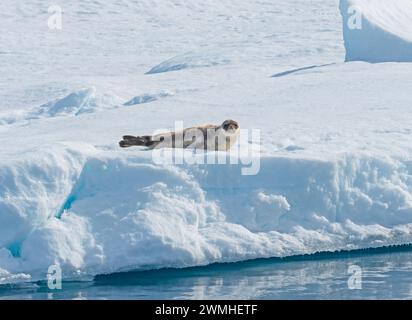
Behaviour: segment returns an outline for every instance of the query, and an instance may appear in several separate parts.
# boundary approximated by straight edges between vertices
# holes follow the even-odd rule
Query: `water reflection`
[[[45,283],[0,286],[0,298],[5,299],[171,299],[374,299],[412,299],[412,247],[405,247],[400,250],[372,253],[359,252],[329,255],[321,255],[283,260],[278,259],[258,260],[233,264],[224,264],[178,270],[165,270],[129,273],[98,277],[92,282],[63,282],[63,290],[50,292]],[[362,290],[349,290],[348,285],[349,274],[348,269],[350,265],[356,265],[362,268]]]

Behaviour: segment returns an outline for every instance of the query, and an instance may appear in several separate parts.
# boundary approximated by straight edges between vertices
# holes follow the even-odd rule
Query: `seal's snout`
[[[232,120],[227,120],[223,122],[222,126],[225,131],[234,131],[238,129],[239,129],[239,125],[236,121]]]

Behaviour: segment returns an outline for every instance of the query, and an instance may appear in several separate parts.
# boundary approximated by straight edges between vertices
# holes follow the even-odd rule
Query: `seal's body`
[[[221,151],[228,151],[237,140],[240,131],[238,123],[232,120],[225,120],[222,125],[206,125],[188,128],[181,131],[163,133],[150,136],[128,136],[130,135],[123,136],[123,140],[119,142],[120,147],[125,148],[133,146],[143,146],[149,149],[162,148],[188,148]]]

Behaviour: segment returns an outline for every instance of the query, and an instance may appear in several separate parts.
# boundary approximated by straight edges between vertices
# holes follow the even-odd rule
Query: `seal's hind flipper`
[[[119,146],[123,148],[131,147],[132,145],[126,140],[122,140],[119,142]]]
[[[129,135],[126,135],[122,137],[124,141],[125,140],[133,140],[137,138],[137,137]]]
[[[123,140],[119,142],[120,147],[124,148],[134,146],[144,146],[148,147],[152,145],[153,144],[152,137],[150,136],[137,136],[125,135],[124,137],[123,135]]]

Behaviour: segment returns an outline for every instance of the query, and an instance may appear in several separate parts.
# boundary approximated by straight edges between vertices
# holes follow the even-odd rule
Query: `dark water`
[[[0,286],[0,299],[412,299],[412,246],[331,254],[323,254],[285,259],[268,259],[229,264],[217,264],[204,267],[127,273],[96,277],[93,282],[63,282],[62,290],[55,291],[49,290],[46,283],[36,283]]]

